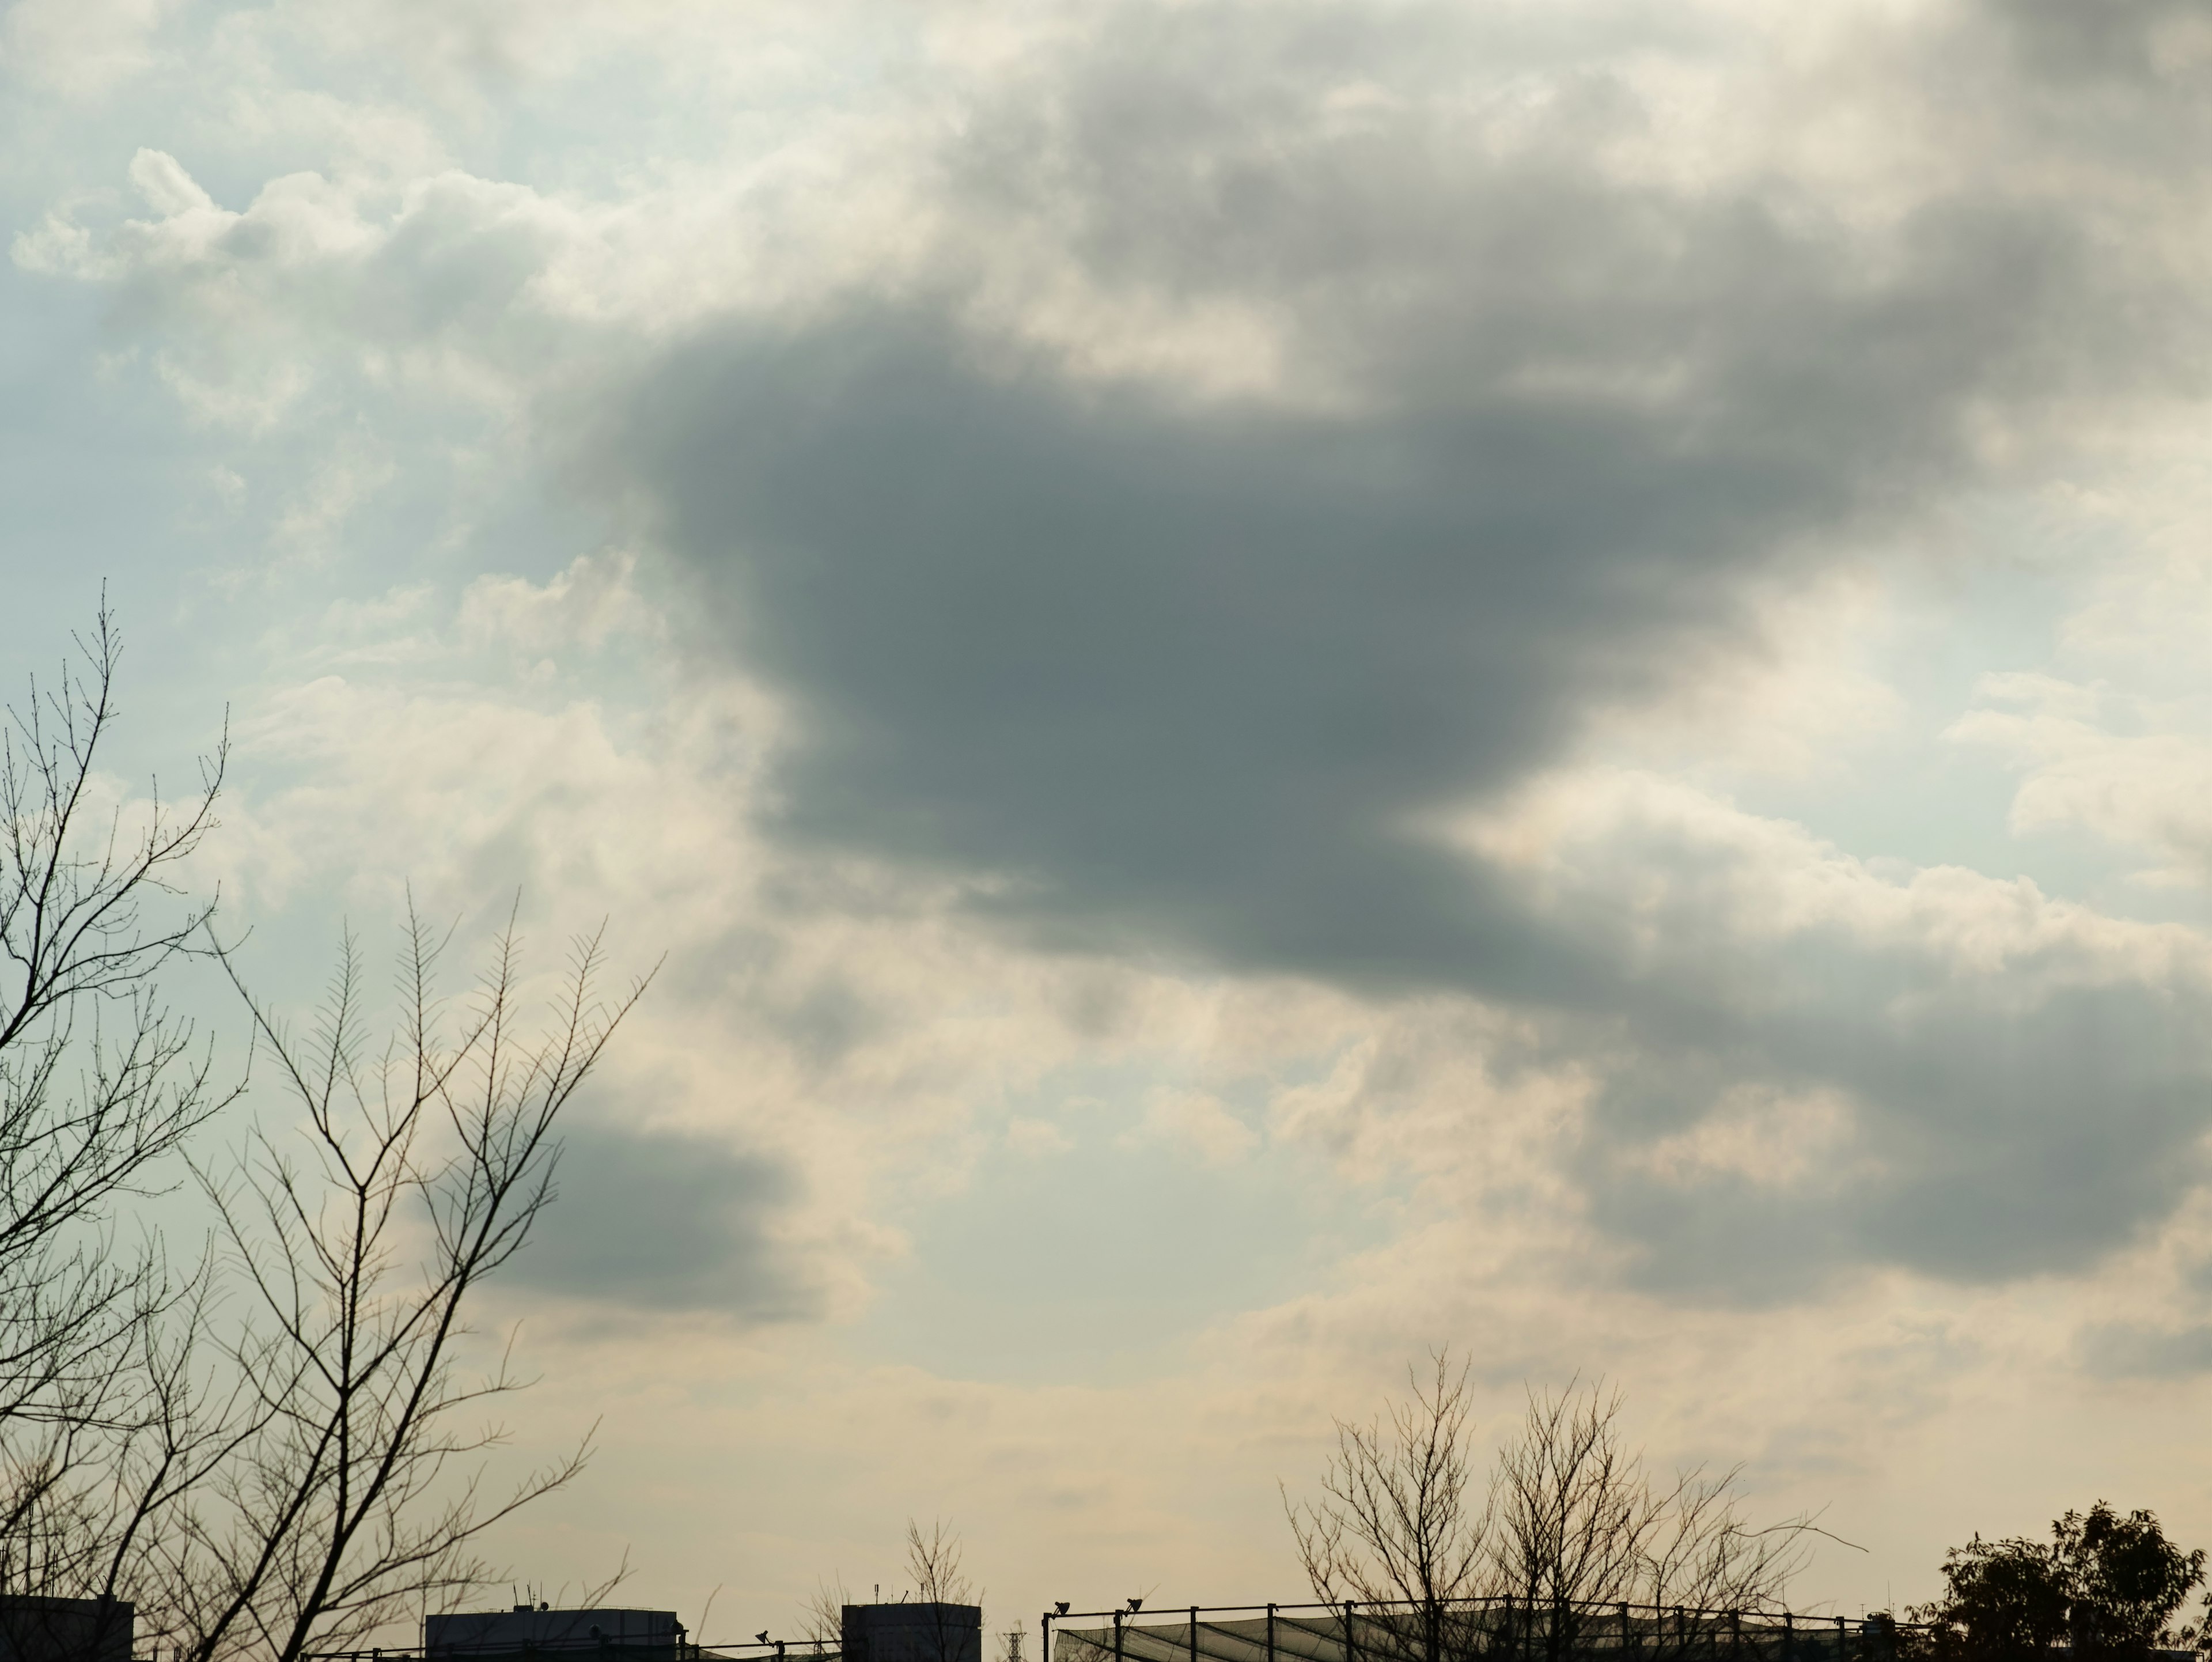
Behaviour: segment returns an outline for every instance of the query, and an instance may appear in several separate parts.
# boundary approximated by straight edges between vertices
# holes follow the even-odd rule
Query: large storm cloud
[[[2165,1216],[2199,1178],[2206,973],[2197,945],[1968,872],[1876,876],[1842,850],[1747,817],[1592,797],[1547,855],[1470,832],[1587,762],[1590,734],[1776,649],[1770,609],[1884,550],[1959,563],[1942,528],[1962,503],[2025,499],[2146,412],[2201,401],[2208,360],[2193,180],[2205,73],[2185,8],[2110,8],[2092,51],[2062,7],[1994,3],[1765,33],[1674,9],[1134,3],[1038,18],[939,52],[944,88],[901,88],[736,206],[758,247],[718,277],[704,207],[673,189],[650,212],[607,211],[451,171],[409,184],[388,219],[356,185],[289,174],[235,213],[152,150],[132,170],[155,216],[99,237],[61,213],[20,244],[18,260],[112,283],[147,315],[177,320],[174,374],[213,376],[240,344],[376,334],[369,384],[406,374],[503,390],[567,472],[672,565],[713,650],[782,699],[762,822],[794,859],[854,852],[955,881],[975,916],[1031,946],[1322,982],[1375,1001],[1432,994],[1506,1008],[1533,1023],[1532,1055],[1588,1071],[1589,1142],[1570,1160],[1593,1222],[1628,1244],[1627,1274],[1683,1294],[1771,1298],[1869,1261],[1978,1279],[2081,1266]]]
[[[945,166],[979,240],[1049,240],[1104,292],[1245,319],[1279,353],[1271,378],[1225,393],[1097,365],[950,277],[920,297],[834,309],[801,326],[708,325],[653,365],[604,430],[738,655],[793,697],[798,728],[779,778],[782,832],[981,879],[976,905],[1046,943],[1309,976],[1377,995],[1441,988],[1545,1012],[1613,1063],[1598,1108],[1607,1150],[1588,1165],[1595,1216],[1641,1245],[1646,1277],[1674,1286],[1766,1294],[1869,1258],[1977,1277],[2081,1263],[2162,1213],[2195,1174],[2185,1153],[2205,1123],[2202,1049],[2173,1038],[2177,1008],[2202,1008],[2195,971],[2138,971],[2128,952],[2053,981],[1832,917],[1778,941],[1700,916],[1744,856],[1625,833],[1577,904],[1535,906],[1521,877],[1435,835],[1441,814],[1491,805],[1571,755],[1593,713],[1664,697],[1759,641],[1753,586],[1796,583],[1939,506],[2062,454],[2068,399],[2124,398],[2187,359],[2197,326],[2156,265],[2114,260],[2100,208],[1986,165],[1872,216],[1790,178],[1740,168],[1703,184],[1638,178],[1619,159],[1642,117],[1624,82],[1555,74],[1534,114],[1502,115],[1371,11],[1309,8],[1270,32],[1239,10],[1237,56],[1209,52],[1210,9],[1126,12],[1043,94],[979,113]],[[1721,1173],[1661,1184],[1628,1154],[1702,1121],[1742,1088],[1842,1094],[1853,1156],[1807,1191]],[[1621,873],[1665,887],[1656,950],[1632,952]],[[2052,24],[2030,15],[1995,32],[2032,47]]]

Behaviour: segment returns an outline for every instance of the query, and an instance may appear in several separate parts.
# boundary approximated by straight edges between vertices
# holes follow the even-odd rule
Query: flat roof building
[[[900,1602],[841,1607],[841,1646],[842,1662],[981,1662],[981,1607],[958,1604]]]
[[[131,1662],[135,1633],[135,1608],[130,1602],[106,1598],[70,1598],[11,1595],[0,1597],[0,1662]]]
[[[517,1604],[512,1610],[429,1616],[424,1621],[424,1653],[434,1662],[515,1662],[526,1656],[567,1656],[585,1662],[598,1655],[618,1656],[624,1662],[676,1662],[687,1632],[674,1612],[630,1609],[552,1610],[541,1605]]]

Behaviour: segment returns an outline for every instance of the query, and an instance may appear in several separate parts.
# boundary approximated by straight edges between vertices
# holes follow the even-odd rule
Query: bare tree
[[[1620,1434],[1621,1394],[1596,1384],[1528,1394],[1522,1427],[1499,1447],[1486,1490],[1475,1496],[1468,1372],[1436,1352],[1429,1379],[1411,1376],[1412,1395],[1367,1424],[1337,1422],[1338,1446],[1323,1475],[1323,1499],[1301,1508],[1285,1501],[1303,1567],[1319,1601],[1370,1607],[1356,1637],[1360,1653],[1428,1662],[1502,1652],[1566,1656],[1581,1646],[1590,1623],[1619,1624],[1623,1605],[1687,1607],[1711,1611],[1755,1612],[1776,1609],[1820,1531],[1803,1515],[1758,1529],[1743,1519],[1735,1469],[1714,1476],[1697,1466],[1656,1484]],[[1657,1657],[1665,1647],[1655,1624],[1638,1642]]]
[[[205,1451],[172,1422],[193,1385],[191,1344],[162,1336],[161,1319],[198,1309],[205,1282],[196,1275],[174,1285],[156,1240],[118,1241],[113,1205],[161,1186],[161,1162],[235,1094],[215,1081],[211,1051],[162,1000],[160,973],[195,947],[216,901],[191,899],[177,884],[179,869],[214,828],[228,740],[200,761],[198,788],[173,804],[155,787],[129,808],[109,799],[103,770],[116,721],[121,637],[104,599],[89,634],[73,636],[76,654],[0,722],[0,1592],[70,1596],[116,1592],[148,1513]]]
[[[1572,1654],[1593,1625],[1608,1624],[1607,1610],[1625,1604],[1740,1614],[1781,1608],[1790,1577],[1808,1562],[1816,1526],[1803,1515],[1757,1529],[1742,1518],[1736,1467],[1715,1476],[1700,1465],[1678,1472],[1671,1482],[1655,1482],[1620,1436],[1621,1393],[1576,1381],[1563,1391],[1529,1392],[1523,1428],[1498,1452],[1495,1492],[1499,1531],[1494,1555],[1497,1590],[1517,1599],[1551,1658]],[[1654,1617],[1645,1644],[1656,1655],[1666,1650],[1666,1629]],[[1692,1635],[1679,1619],[1673,1629],[1676,1643],[1692,1644]]]
[[[476,1478],[453,1465],[501,1436],[461,1426],[460,1412],[522,1384],[502,1361],[482,1380],[459,1372],[471,1293],[520,1249],[553,1191],[555,1123],[641,991],[601,1003],[598,939],[580,943],[554,1028],[533,1038],[517,1017],[514,932],[453,1039],[433,977],[440,944],[410,916],[400,1033],[371,1062],[350,941],[319,1026],[300,1043],[248,995],[251,1026],[305,1116],[306,1158],[261,1134],[222,1179],[195,1166],[216,1215],[217,1252],[174,1275],[157,1239],[118,1240],[114,1202],[161,1187],[163,1160],[237,1093],[216,1081],[210,1048],[161,999],[160,973],[184,956],[214,953],[244,985],[208,928],[216,907],[178,886],[179,870],[211,831],[228,751],[219,743],[181,807],[160,793],[120,806],[106,777],[121,640],[105,602],[73,659],[0,722],[0,1592],[106,1597],[137,1604],[144,1633],[196,1662],[253,1653],[294,1662],[311,1643],[343,1643],[487,1579],[472,1546],[489,1525],[574,1475],[586,1450],[539,1470],[513,1493],[480,1504]]]
[[[963,1543],[959,1534],[944,1519],[935,1519],[927,1533],[911,1517],[907,1525],[907,1568],[914,1581],[917,1601],[933,1608],[929,1622],[934,1642],[934,1662],[981,1662],[980,1624],[972,1633],[975,1648],[969,1648],[971,1629],[951,1616],[946,1607],[981,1604],[981,1594],[962,1568]]]
[[[1735,1485],[1741,1467],[1731,1467],[1714,1476],[1700,1466],[1679,1474],[1663,1500],[1660,1523],[1648,1547],[1644,1595],[1649,1604],[1737,1612],[1773,1611],[1784,1608],[1789,1583],[1809,1562],[1817,1537],[1850,1546],[1802,1514],[1760,1527],[1745,1521]]]
[[[223,1416],[222,1458],[157,1510],[137,1586],[157,1632],[187,1662],[244,1656],[295,1662],[309,1648],[344,1648],[404,1614],[450,1601],[492,1579],[474,1548],[483,1530],[572,1479],[587,1458],[589,1440],[497,1498],[481,1497],[477,1476],[451,1468],[501,1440],[501,1428],[465,1427],[461,1415],[523,1385],[502,1360],[486,1378],[463,1378],[459,1353],[473,1294],[522,1247],[554,1192],[556,1123],[645,985],[603,1003],[599,938],[580,941],[550,1029],[533,1036],[518,1016],[518,946],[511,923],[451,1038],[434,974],[443,945],[411,910],[400,966],[399,1030],[371,1060],[358,955],[349,938],[317,1026],[301,1040],[239,983],[263,1047],[304,1118],[305,1161],[262,1131],[224,1176],[202,1171],[229,1274],[244,1294],[249,1313],[221,1348],[244,1398]]]
[[[852,1595],[843,1584],[841,1574],[833,1574],[830,1579],[819,1580],[800,1616],[800,1636],[817,1653],[842,1646],[842,1609],[852,1602]]]
[[[1530,1391],[1522,1433],[1504,1446],[1498,1457],[1498,1538],[1496,1551],[1496,1591],[1533,1606],[1619,1602],[1642,1592],[1647,1547],[1660,1520],[1661,1507],[1645,1479],[1640,1456],[1623,1449],[1618,1433],[1620,1394],[1572,1386],[1560,1393]]]
[[[957,1532],[943,1519],[935,1519],[926,1534],[916,1521],[909,1518],[907,1526],[907,1566],[920,1602],[936,1604],[964,1604],[971,1602],[975,1591],[973,1582],[962,1571],[963,1543]]]
[[[1429,1379],[1408,1368],[1409,1397],[1364,1423],[1336,1420],[1337,1447],[1323,1471],[1324,1501],[1299,1507],[1283,1496],[1301,1563],[1316,1599],[1325,1602],[1412,1606],[1411,1625],[1397,1621],[1373,1634],[1370,1642],[1430,1662],[1465,1651],[1464,1606],[1489,1589],[1491,1510],[1470,1494],[1473,1428],[1466,1364],[1454,1371],[1448,1348],[1432,1352]]]
[[[1701,1465],[1681,1470],[1669,1483],[1655,1482],[1620,1434],[1621,1394],[1596,1385],[1571,1384],[1564,1392],[1530,1392],[1523,1428],[1500,1452],[1498,1462],[1498,1589],[1534,1604],[1565,1610],[1620,1602],[1741,1612],[1780,1608],[1790,1578],[1806,1563],[1816,1529],[1808,1517],[1754,1529],[1742,1518],[1735,1467],[1714,1476]]]

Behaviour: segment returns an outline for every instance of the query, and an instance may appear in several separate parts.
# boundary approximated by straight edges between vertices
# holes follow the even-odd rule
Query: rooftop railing
[[[687,1635],[580,1637],[517,1641],[449,1643],[427,1648],[421,1646],[386,1647],[303,1653],[301,1662],[528,1662],[529,1659],[544,1658],[551,1662],[594,1662],[604,1656],[610,1662],[841,1662],[839,1642],[799,1639],[757,1639],[732,1642],[696,1642]]]
[[[1926,1629],[1883,1616],[1863,1617],[1614,1602],[1599,1604],[1502,1598],[1455,1601],[1361,1601],[1141,1609],[1141,1600],[1114,1610],[1048,1612],[1040,1621],[1044,1662],[1895,1662],[1919,1647],[1912,1641]]]

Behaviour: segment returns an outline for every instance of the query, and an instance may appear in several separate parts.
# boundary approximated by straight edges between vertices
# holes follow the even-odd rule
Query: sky
[[[1044,1607],[1299,1598],[1284,1501],[1313,1492],[1339,1415],[1365,1416],[1437,1345],[1470,1363],[1484,1440],[1510,1430],[1526,1390],[1606,1379],[1652,1464],[1734,1467],[1756,1516],[1816,1510],[1832,1531],[1795,1601],[1848,1613],[1933,1596],[1942,1549],[2107,1498],[2212,1545],[2212,700],[2201,646],[2212,623],[2212,10],[2179,0],[1862,0],[1782,7],[1727,0],[15,0],[0,19],[1,674],[48,670],[107,592],[127,640],[114,792],[180,781],[229,721],[223,826],[197,859],[258,989],[305,1013],[345,927],[386,952],[409,892],[472,951],[513,904],[540,964],[603,918],[618,969],[663,967],[570,1123],[559,1204],[482,1313],[542,1383],[512,1404],[510,1459],[532,1464],[598,1423],[595,1464],[493,1543],[519,1584],[577,1588],[629,1559],[629,1602],[674,1609],[710,1638],[789,1631],[821,1580],[897,1590],[906,1520],[950,1519],[998,1631]],[[188,975],[173,994],[221,1034],[240,1012]]]

